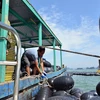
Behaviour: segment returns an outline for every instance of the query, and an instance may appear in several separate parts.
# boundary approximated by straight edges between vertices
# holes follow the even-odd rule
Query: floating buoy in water
[[[52,96],[52,92],[50,88],[48,87],[45,87],[41,88],[39,92],[37,94],[35,98],[35,100],[46,100],[50,97]]]
[[[96,90],[99,96],[100,96],[100,82],[99,82],[96,87]]]
[[[43,62],[45,67],[51,67],[51,63],[43,58]]]
[[[53,88],[54,80],[55,78],[50,78],[49,80],[48,78],[48,82]]]
[[[100,100],[100,96],[95,96],[90,99],[88,100]]]
[[[80,100],[89,100],[93,97],[95,96],[90,92],[86,92],[82,94],[80,98],[82,99]]]
[[[54,79],[53,83],[53,87],[57,90],[66,90],[64,91],[69,90],[74,86],[74,81],[71,76],[59,76],[61,77],[56,77],[58,78]]]
[[[51,97],[46,100],[78,100],[74,97],[70,96],[53,96],[55,97]]]
[[[73,88],[72,90],[71,88],[70,94],[73,95],[79,99],[80,97],[83,93],[83,91],[81,89],[77,88]]]
[[[70,95],[65,91],[57,91],[53,93],[53,96],[65,96]]]
[[[97,92],[95,91],[97,90],[90,90],[92,91],[88,91],[91,92],[94,96],[98,96]]]

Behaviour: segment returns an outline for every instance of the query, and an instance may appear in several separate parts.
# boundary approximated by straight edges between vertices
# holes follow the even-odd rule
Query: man
[[[41,76],[44,71],[44,67],[43,64],[42,57],[45,52],[45,48],[41,47],[39,47],[37,51],[37,56],[38,56],[37,58],[34,52],[35,51],[30,50],[32,51],[28,50],[26,50],[23,54],[21,60],[21,71],[26,71],[29,76],[30,76],[30,67],[32,70],[32,74],[35,75],[37,74],[37,72],[41,74]]]

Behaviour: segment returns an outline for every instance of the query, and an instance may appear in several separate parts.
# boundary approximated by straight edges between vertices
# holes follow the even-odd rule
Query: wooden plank
[[[8,51],[6,59],[7,57],[7,61],[15,61],[15,50],[16,40],[14,36],[10,31],[8,34],[8,40],[9,40],[11,44],[11,47]],[[13,75],[14,70],[14,66],[15,68],[14,64],[13,66],[7,65],[6,68],[5,81],[9,81],[12,80],[12,73]],[[8,74],[10,71],[13,71],[13,72],[12,72],[9,74]],[[9,24],[10,26],[10,21]],[[16,61],[16,63],[17,63],[17,62]],[[10,77],[10,78],[9,79],[9,77]]]
[[[8,75],[10,76],[6,76],[6,78],[12,78],[12,76]]]
[[[6,74],[12,74],[14,72],[12,71],[8,71],[10,72],[6,72]]]
[[[14,82],[12,81],[8,81],[10,82],[0,83],[0,99],[7,96],[14,94],[13,93]],[[27,88],[31,86],[40,82],[42,80],[39,78],[37,78],[33,76],[29,77],[25,77],[21,79],[20,80],[20,85],[19,90],[22,90]],[[64,72],[65,70],[66,71],[66,68],[64,68],[56,72],[48,73],[47,76],[49,78],[51,78],[59,75]],[[6,90],[6,94],[5,92]],[[66,73],[66,72],[65,72],[65,73]]]
[[[12,78],[5,78],[5,82],[6,81],[12,80]]]

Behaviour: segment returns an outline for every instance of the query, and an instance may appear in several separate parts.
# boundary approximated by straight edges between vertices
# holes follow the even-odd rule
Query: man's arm
[[[35,62],[36,68],[41,75],[42,73],[39,67],[38,66],[38,61],[36,59]]]
[[[44,71],[44,67],[43,60],[44,59],[40,58],[40,64],[42,69],[42,73]]]

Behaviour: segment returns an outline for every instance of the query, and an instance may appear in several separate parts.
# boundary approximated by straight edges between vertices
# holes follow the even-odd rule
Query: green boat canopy
[[[9,19],[11,26],[15,28],[17,32],[18,32],[21,39],[21,42],[28,43],[39,44],[39,38],[38,33],[39,27],[38,29],[40,22],[42,25],[42,45],[45,46],[53,46],[53,42],[55,38],[55,46],[60,46],[62,45],[58,38],[55,35],[45,22],[41,17],[30,3],[26,0],[10,0],[10,2],[9,7],[10,5],[9,12]],[[29,45],[24,45],[26,44],[22,45],[22,47],[27,48],[32,47]]]

